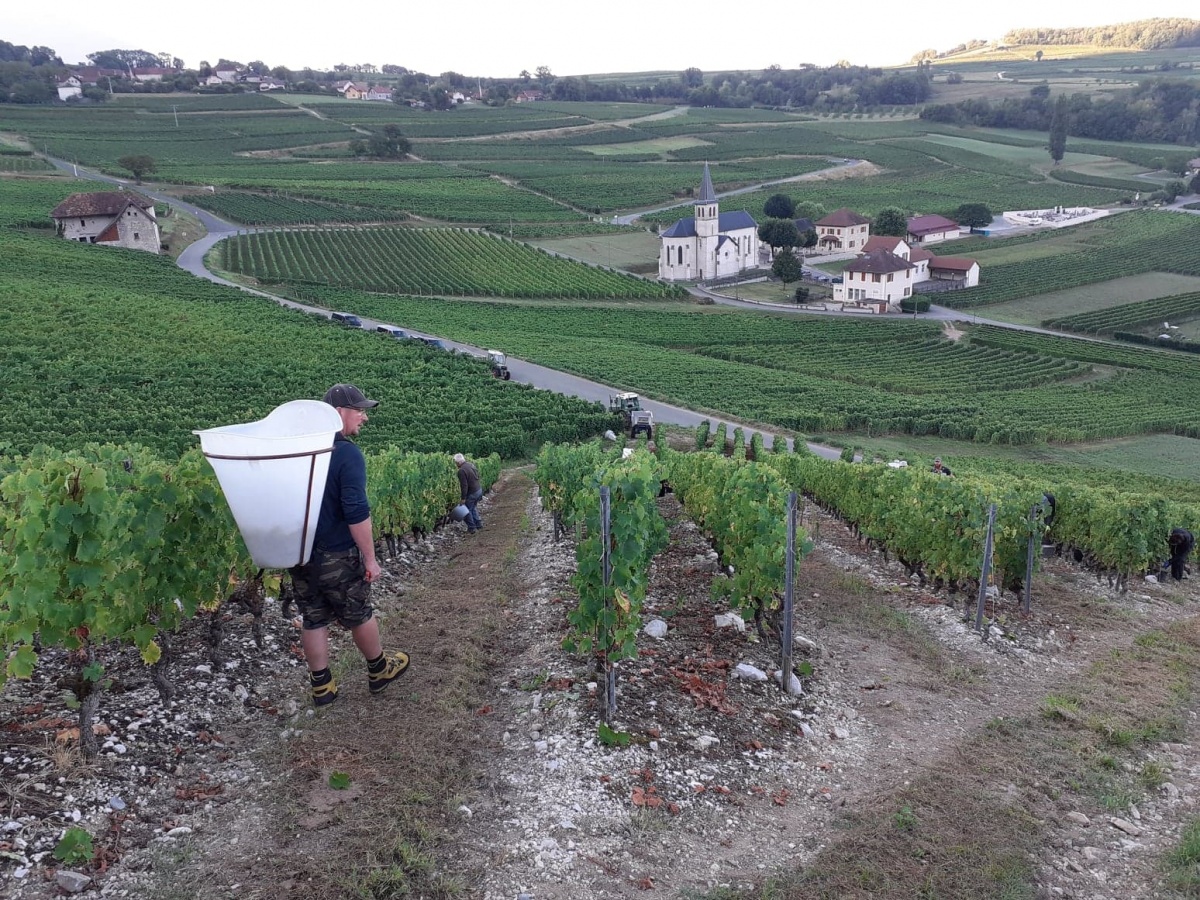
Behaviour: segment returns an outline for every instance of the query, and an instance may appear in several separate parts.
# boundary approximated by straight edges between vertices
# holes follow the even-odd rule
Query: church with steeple
[[[758,264],[759,242],[756,222],[747,211],[720,213],[708,164],[705,163],[699,197],[694,207],[694,216],[681,219],[660,234],[659,279],[666,281],[701,281],[733,276]]]

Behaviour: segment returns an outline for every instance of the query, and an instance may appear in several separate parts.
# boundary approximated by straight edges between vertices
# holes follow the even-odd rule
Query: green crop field
[[[0,412],[0,444],[21,453],[40,443],[70,449],[92,441],[142,444],[171,455],[196,444],[192,429],[255,420],[289,399],[319,397],[330,384],[351,380],[381,402],[359,442],[370,449],[393,445],[406,449],[522,456],[543,440],[575,440],[608,427],[609,417],[599,406],[493,379],[485,362],[338,325],[194,278],[166,259],[143,253],[74,243],[0,230],[0,351],[5,361],[6,402]],[[40,401],[14,399],[53,396],[53,416]]]
[[[441,229],[374,228],[347,230],[271,231],[228,238],[220,246],[222,265],[228,271],[252,276],[269,283],[283,281],[353,287],[376,292],[520,298],[637,299],[676,299],[685,296],[683,289],[551,256],[545,252],[483,232]]]
[[[259,194],[241,191],[223,191],[219,193],[206,192],[183,194],[181,199],[217,214],[233,222],[252,225],[339,223],[394,221],[405,219],[404,213],[393,210],[367,209],[276,195]]]
[[[1200,435],[1192,410],[1200,373],[1192,359],[1134,349],[1018,333],[982,326],[970,329],[966,344],[1014,352],[993,370],[1000,381],[1009,367],[1022,366],[1040,385],[1002,383],[994,391],[967,365],[962,376],[940,381],[935,362],[973,349],[947,350],[937,323],[795,317],[701,308],[694,312],[540,305],[536,307],[383,297],[342,290],[311,288],[303,293],[305,300],[464,340],[486,341],[515,355],[611,384],[634,387],[651,396],[797,431],[927,434],[991,443],[1029,444],[1044,441],[1075,441],[1160,432]],[[820,355],[820,371],[803,371],[807,354]],[[888,372],[911,373],[892,381]]]
[[[1104,282],[1120,277],[1151,272],[1167,272],[1200,277],[1200,256],[1194,252],[1200,241],[1200,217],[1147,210],[1101,219],[1079,249],[1046,258],[1028,259],[989,266],[982,261],[980,287],[942,295],[944,304],[959,309],[970,308]]]
[[[104,191],[112,186],[65,177],[30,178],[0,177],[0,228],[17,226],[25,228],[54,229],[54,223],[48,215],[64,199],[74,193]]]
[[[1116,331],[1136,331],[1142,329],[1152,330],[1156,334],[1171,330],[1166,323],[1179,323],[1200,318],[1200,292],[1195,292],[1124,304],[1049,320],[1044,324],[1058,329],[1093,334],[1111,334]]]
[[[1121,306],[1200,290],[1200,277],[1158,272],[1115,278],[1104,282],[1039,294],[987,307],[985,315],[990,319],[1028,325],[1040,325],[1050,321],[1079,315],[1083,316]]]

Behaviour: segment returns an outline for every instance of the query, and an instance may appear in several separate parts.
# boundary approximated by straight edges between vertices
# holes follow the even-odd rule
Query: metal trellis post
[[[609,629],[612,616],[612,600],[609,589],[612,583],[611,538],[611,495],[609,486],[600,486],[601,519],[602,569],[603,582],[605,589],[604,628]],[[606,686],[606,700],[604,716],[605,721],[612,721],[616,714],[616,670],[610,658],[610,642],[609,635],[605,635],[604,663]]]
[[[983,628],[983,620],[989,576],[991,571],[996,510],[996,504],[990,504],[988,512],[988,519],[983,560],[979,588],[974,629],[982,633],[984,640],[987,640],[987,632]]]
[[[795,545],[796,541],[798,494],[793,491],[788,494],[787,507],[787,534],[786,547],[785,590],[783,604],[781,677],[781,689],[787,695],[792,675],[793,631],[795,560]]]

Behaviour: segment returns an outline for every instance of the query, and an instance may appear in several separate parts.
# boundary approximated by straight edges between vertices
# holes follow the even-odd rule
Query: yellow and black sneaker
[[[320,707],[329,705],[336,701],[338,694],[337,684],[331,680],[322,685],[311,685],[311,690],[313,702],[316,707]]]
[[[384,654],[377,664],[379,669],[373,672],[370,664],[368,670],[370,693],[377,693],[383,690],[393,681],[406,671],[409,665],[409,656],[405,653],[398,650],[389,654]]]

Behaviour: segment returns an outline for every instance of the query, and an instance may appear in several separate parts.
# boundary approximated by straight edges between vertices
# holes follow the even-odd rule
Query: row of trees
[[[1011,128],[1048,131],[1056,114],[1065,122],[1066,135],[1103,140],[1161,142],[1196,146],[1200,143],[1200,88],[1185,80],[1159,78],[1144,81],[1127,93],[1109,98],[1098,98],[1082,93],[1061,96],[1051,103],[1048,85],[1038,85],[1032,88],[1028,97],[991,102],[985,99],[973,99],[954,104],[932,104],[922,110],[921,117],[931,121],[999,128]]]
[[[1088,45],[1117,48],[1136,48],[1145,50],[1200,46],[1200,20],[1181,18],[1154,18],[1106,26],[1066,28],[1028,28],[1009,31],[1004,37],[1004,43],[1011,45]]]

